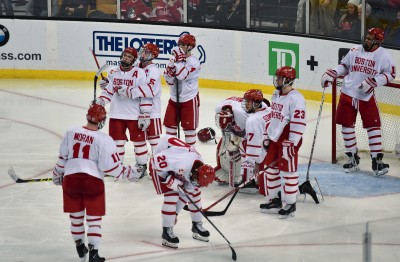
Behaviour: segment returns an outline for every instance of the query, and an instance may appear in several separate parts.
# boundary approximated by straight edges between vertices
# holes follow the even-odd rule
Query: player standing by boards
[[[146,142],[146,135],[145,130],[150,126],[150,115],[152,108],[152,97],[146,97],[152,92],[146,82],[146,73],[140,68],[133,65],[138,56],[135,48],[129,47],[124,49],[121,55],[120,65],[110,68],[108,75],[108,79],[102,79],[99,86],[103,89],[100,96],[95,102],[104,105],[110,103],[109,135],[113,138],[117,145],[119,156],[123,163],[125,152],[125,144],[128,139],[125,131],[129,129],[130,139],[133,143],[136,161],[135,168],[135,172],[140,173],[143,177],[146,173],[148,158],[148,152]]]
[[[59,157],[56,165],[53,170],[53,183],[56,185],[62,185],[63,191],[63,196],[64,212],[69,213],[69,217],[71,222],[70,226],[72,237],[76,244],[77,253],[83,262],[85,260],[89,251],[89,262],[101,262],[106,260],[98,255],[98,251],[102,235],[101,232],[101,226],[102,218],[105,214],[105,203],[104,174],[106,173],[119,179],[126,178],[133,182],[139,179],[129,166],[124,166],[120,161],[115,143],[111,137],[99,131],[104,126],[106,119],[106,111],[102,105],[94,104],[89,109],[86,116],[87,120],[86,126],[75,127],[67,131],[62,140],[59,151]],[[88,227],[87,237],[89,243],[87,248],[85,244],[85,213],[86,215],[86,224]]]
[[[260,169],[262,170],[266,167],[265,173],[267,182],[267,193],[266,197],[267,203],[260,205],[260,211],[264,213],[278,213],[280,218],[286,218],[290,216],[294,216],[296,209],[296,201],[298,190],[298,176],[297,172],[298,164],[298,152],[302,142],[302,137],[306,127],[306,104],[303,95],[292,86],[296,76],[296,72],[294,68],[288,66],[284,66],[277,69],[273,81],[276,89],[272,96],[271,103],[271,119],[267,129],[267,135],[264,144],[267,154]],[[282,209],[282,201],[279,195],[280,191],[285,198],[286,204]],[[281,177],[283,178],[284,183],[283,192],[281,192]],[[273,166],[269,167],[270,163]]]
[[[192,54],[192,51],[196,45],[196,40],[194,36],[189,34],[183,34],[178,41],[178,45],[172,49],[172,56],[168,65],[164,73],[164,77],[170,88],[170,98],[167,106],[163,123],[166,129],[166,134],[176,136],[179,132],[179,123],[181,123],[185,137],[185,142],[193,147],[196,142],[196,129],[198,128],[199,120],[199,109],[200,105],[198,81],[200,70],[200,62],[198,58]]]
[[[215,174],[214,169],[210,166],[204,163],[202,158],[196,150],[192,147],[178,138],[168,135],[160,139],[159,143],[150,162],[152,180],[154,184],[157,194],[164,194],[164,201],[161,209],[163,230],[162,237],[162,244],[167,247],[178,248],[179,240],[177,236],[173,233],[173,228],[177,221],[177,216],[187,203],[191,215],[192,225],[192,237],[197,240],[208,242],[210,234],[203,226],[202,221],[202,215],[199,209],[202,207],[200,187],[205,187],[214,181]],[[187,197],[191,197],[191,202]]]
[[[360,158],[358,154],[355,127],[356,118],[358,112],[360,113],[364,129],[366,129],[369,141],[370,154],[372,159],[372,169],[376,176],[385,175],[388,171],[390,166],[382,161],[383,157],[382,134],[380,116],[374,91],[376,87],[385,85],[391,81],[396,77],[396,70],[393,58],[387,50],[380,46],[384,39],[384,33],[382,29],[378,28],[371,28],[366,33],[363,44],[353,47],[348,53],[334,69],[328,69],[323,75],[321,79],[321,84],[324,89],[339,76],[344,76],[341,92],[336,114],[336,124],[342,125],[342,132],[345,148],[345,152],[348,157],[348,162],[343,165],[345,172],[351,172],[359,170],[359,164]]]

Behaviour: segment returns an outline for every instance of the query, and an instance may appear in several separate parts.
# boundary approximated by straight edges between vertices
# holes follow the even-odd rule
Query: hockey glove
[[[253,178],[254,174],[254,171],[255,165],[252,163],[246,161],[241,164],[241,175],[243,180],[241,180],[246,182]]]
[[[96,98],[96,101],[95,99],[94,104],[101,105],[101,106],[105,106],[105,101],[104,100],[100,98]],[[93,101],[90,103],[93,104]]]
[[[137,182],[143,177],[143,173],[138,171],[137,167],[128,165],[130,166],[124,166],[123,177],[121,178],[126,179],[127,179],[131,182]]]
[[[292,141],[288,140],[284,140],[282,143],[283,151],[283,158],[289,161],[294,157],[295,153],[294,143]]]
[[[359,88],[360,91],[366,94],[369,94],[373,92],[375,88],[376,86],[377,88],[377,83],[375,79],[370,77],[366,78],[361,84]]]
[[[186,56],[185,52],[178,46],[175,46],[172,50],[173,60],[174,58],[175,62],[185,62]]]
[[[130,87],[124,86],[119,86],[118,90],[117,91],[120,96],[122,96],[130,98],[132,95],[131,96],[131,91],[132,87],[128,86]]]
[[[104,78],[100,80],[99,85],[102,90],[106,89],[108,84],[109,84],[109,80],[106,78]]]
[[[141,113],[140,115],[139,113],[138,122],[138,127],[143,131],[144,131],[149,127],[150,123],[150,114],[148,113]]]
[[[58,167],[54,167],[53,172],[52,181],[55,185],[59,186],[62,185],[63,178],[64,174],[60,172],[57,168]]]
[[[332,69],[329,69],[322,75],[321,80],[321,84],[322,88],[324,88],[326,87],[335,80],[336,77],[337,79],[337,73],[336,71]]]
[[[166,71],[165,69],[165,74],[170,77],[175,77],[176,69],[175,65],[172,64],[172,66],[167,66]]]
[[[164,184],[169,188],[175,191],[178,191],[178,187],[182,187],[183,186],[183,182],[176,178],[172,175],[170,175],[164,180],[166,181],[162,182]]]

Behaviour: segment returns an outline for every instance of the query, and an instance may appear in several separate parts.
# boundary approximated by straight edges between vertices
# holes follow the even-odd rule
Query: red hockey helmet
[[[127,47],[127,49],[126,47],[122,53],[122,56],[124,53],[128,53],[135,57],[136,59],[138,56],[137,51],[136,49],[131,47]]]
[[[181,36],[180,37],[178,41],[178,45],[182,45],[180,44],[191,46],[193,49],[196,45],[196,38],[192,35],[189,34],[185,34]]]
[[[104,107],[104,106],[97,104],[92,104],[89,108],[86,117],[88,122],[93,124],[97,124],[98,125],[98,129],[100,129],[104,126],[106,119],[106,111]]]
[[[159,50],[158,46],[152,43],[145,43],[147,44],[143,45],[142,49],[146,50],[152,54],[152,58],[150,59],[154,59],[157,58],[159,54]]]
[[[202,129],[197,132],[197,136],[200,142],[206,143],[211,140],[215,140],[215,143],[217,143],[215,137],[215,132],[212,128],[208,127]]]
[[[383,29],[375,27],[375,28],[369,28],[364,38],[363,48],[368,51],[374,50],[378,47],[380,46],[384,39],[384,33]],[[371,43],[369,44],[365,41],[371,41]],[[376,47],[376,48],[373,47],[377,46]]]
[[[123,52],[121,54],[121,58],[120,56],[121,61],[120,62],[123,67],[129,67],[133,65],[136,60],[138,56],[136,49],[131,47],[126,47]],[[125,61],[122,60],[125,53],[128,53],[132,55],[133,57],[132,61],[129,63]]]
[[[251,89],[247,91],[246,91],[243,97],[244,98],[242,102],[241,103],[242,108],[248,113],[252,113],[254,112],[256,108],[260,108],[263,100],[263,94],[261,90],[255,89]],[[248,103],[250,101],[253,103]]]
[[[209,165],[203,163],[199,161],[194,164],[193,170],[191,174],[191,182],[194,186],[201,187],[206,187],[214,181],[215,176],[215,172],[214,168]]]
[[[273,79],[274,87],[275,85],[276,89],[280,90],[284,87],[288,85],[292,85],[294,81],[296,78],[296,71],[293,67],[287,66],[283,66],[277,69]]]

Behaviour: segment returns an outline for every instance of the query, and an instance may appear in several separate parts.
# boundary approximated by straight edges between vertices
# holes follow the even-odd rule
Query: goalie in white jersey
[[[126,132],[128,128],[130,136],[129,139],[133,142],[136,161],[135,170],[143,176],[146,174],[148,158],[148,153],[146,141],[147,137],[146,128],[152,131],[155,136],[160,132],[159,122],[157,122],[157,118],[150,119],[151,114],[160,110],[160,104],[155,101],[153,104],[154,93],[146,82],[146,73],[140,68],[133,65],[138,56],[136,49],[129,46],[122,51],[120,65],[110,68],[107,79],[100,80],[100,86],[103,90],[96,102],[105,105],[110,103],[109,122],[109,134],[114,140],[117,145],[119,156],[123,163],[125,152],[125,145],[128,140]]]
[[[380,116],[374,91],[376,87],[385,85],[393,80],[396,76],[396,70],[393,58],[387,50],[380,46],[384,39],[384,33],[382,29],[378,28],[371,28],[366,33],[363,44],[353,47],[348,53],[334,69],[328,69],[321,79],[321,84],[324,89],[339,76],[344,76],[341,92],[336,115],[336,124],[342,125],[342,132],[345,148],[345,152],[349,159],[343,166],[345,172],[351,172],[359,170],[359,162],[360,158],[357,153],[357,145],[355,127],[355,123],[358,111],[360,113],[364,127],[367,131],[372,162],[372,169],[377,176],[383,175],[388,172],[389,166],[382,161],[383,157],[382,134]]]
[[[271,103],[271,119],[267,129],[267,135],[263,145],[267,150],[267,154],[263,162],[260,166],[260,170],[267,169],[265,170],[267,189],[267,203],[260,205],[261,212],[268,213],[278,213],[280,218],[286,218],[290,216],[294,216],[296,209],[296,201],[298,190],[298,176],[297,172],[298,164],[298,152],[302,142],[302,137],[306,127],[306,104],[303,95],[292,87],[294,81],[296,77],[296,72],[294,68],[287,66],[279,67],[274,76],[274,85],[276,89],[272,96]],[[279,195],[280,191],[286,201],[286,205],[282,208],[282,201]],[[283,192],[281,188],[281,176],[283,179],[284,183]]]
[[[101,237],[101,226],[102,218],[105,214],[105,206],[104,173],[113,176],[117,179],[126,178],[132,181],[136,181],[140,178],[134,174],[130,166],[124,166],[120,161],[115,143],[111,137],[99,131],[104,126],[106,119],[106,111],[102,105],[94,104],[89,109],[87,115],[87,122],[86,126],[81,126],[70,129],[65,134],[60,145],[59,158],[57,163],[53,170],[53,183],[57,185],[62,185],[63,189],[63,194],[64,212],[69,213],[71,224],[70,228],[72,237],[76,244],[76,248],[79,256],[83,262],[89,252],[89,261],[106,261],[98,253]],[[86,215],[86,224],[88,227],[87,237],[89,250],[85,244],[85,213]]]
[[[202,226],[202,213],[198,210],[202,207],[200,187],[205,187],[214,181],[215,174],[214,170],[211,166],[204,164],[203,159],[195,149],[181,140],[173,136],[167,135],[160,139],[159,143],[150,162],[152,180],[154,184],[157,194],[164,194],[164,202],[161,209],[163,230],[162,237],[162,244],[167,247],[178,248],[179,240],[173,232],[173,228],[177,221],[177,216],[187,203],[191,215],[193,239],[204,241],[209,241],[209,231]],[[187,199],[186,194],[190,197],[191,201]],[[193,201],[197,206],[192,205]]]
[[[196,129],[198,128],[199,120],[199,109],[200,105],[198,81],[200,73],[200,61],[192,52],[196,45],[196,40],[194,36],[189,34],[183,34],[178,41],[178,46],[174,47],[172,51],[172,57],[164,73],[164,77],[170,88],[170,98],[166,110],[163,124],[166,129],[166,134],[177,136],[179,123],[181,123],[185,138],[185,142],[192,146],[196,144]]]

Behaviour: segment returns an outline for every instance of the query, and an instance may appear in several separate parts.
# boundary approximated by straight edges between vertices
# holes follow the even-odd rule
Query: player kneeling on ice
[[[63,191],[63,196],[64,212],[69,213],[69,217],[71,222],[70,226],[72,237],[75,242],[78,255],[84,262],[89,252],[89,262],[98,262],[105,261],[105,258],[99,256],[98,251],[102,234],[101,233],[101,226],[102,218],[105,214],[105,205],[104,174],[113,176],[117,179],[127,178],[131,181],[136,181],[141,177],[132,172],[132,167],[123,165],[120,161],[115,143],[111,137],[99,131],[104,126],[106,119],[106,110],[102,105],[92,104],[87,113],[87,125],[73,128],[67,131],[64,136],[60,146],[58,162],[53,170],[53,183],[56,185],[62,185]],[[86,224],[88,228],[87,236],[89,244],[87,249],[85,242],[85,226],[84,222],[86,212]]]
[[[287,66],[278,68],[274,76],[274,85],[276,89],[272,96],[271,103],[271,119],[267,129],[267,136],[264,142],[264,146],[267,150],[266,156],[263,162],[260,166],[260,170],[264,170],[262,178],[260,174],[259,180],[267,181],[267,190],[265,193],[267,203],[259,205],[262,213],[278,213],[280,218],[286,218],[290,216],[294,216],[296,209],[296,200],[299,188],[297,171],[298,165],[298,151],[302,143],[302,138],[306,125],[306,104],[303,95],[292,87],[294,81],[296,77],[296,72],[294,68]],[[282,202],[279,192],[286,201],[286,205],[282,208]],[[284,182],[283,192],[281,188],[281,176]]]
[[[159,143],[150,162],[151,169],[150,170],[155,189],[158,194],[164,194],[164,202],[161,209],[163,230],[162,235],[162,244],[167,247],[178,248],[179,240],[177,236],[173,233],[173,228],[177,221],[177,216],[187,203],[191,215],[192,223],[192,231],[194,239],[208,242],[210,234],[209,231],[204,228],[202,222],[202,215],[200,211],[202,206],[200,187],[206,187],[214,180],[215,174],[214,170],[211,166],[204,164],[202,158],[195,149],[176,137],[166,135],[160,139]],[[187,196],[192,198],[188,200]]]
[[[216,173],[215,181],[219,183],[219,185],[224,185],[228,184],[232,187],[240,182],[241,178],[240,172],[242,151],[244,152],[242,143],[246,132],[245,130],[246,120],[248,118],[249,114],[244,111],[241,105],[243,98],[241,97],[230,97],[218,103],[215,109],[215,120],[216,126],[222,131],[222,136],[218,144],[216,157],[217,162],[217,166],[215,167]],[[200,142],[199,132],[198,135]]]

